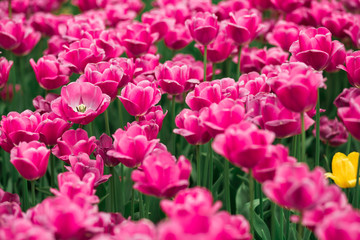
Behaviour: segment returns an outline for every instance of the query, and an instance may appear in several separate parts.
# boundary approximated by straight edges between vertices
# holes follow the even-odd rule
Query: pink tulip
[[[120,163],[118,160],[118,159],[111,157],[108,155],[107,156],[107,152],[114,149],[113,142],[112,138],[104,133],[100,136],[99,140],[96,140],[96,148],[94,152],[94,155],[100,155],[103,160],[105,165],[109,167],[113,167],[119,164]]]
[[[81,153],[85,153],[89,155],[93,152],[96,146],[95,141],[95,137],[93,136],[89,138],[87,132],[84,130],[79,128],[75,130],[71,129],[65,132],[57,141],[57,145],[52,149],[52,153],[58,158],[64,161],[69,163],[69,156],[71,155],[75,156]]]
[[[158,41],[164,38],[167,33],[169,28],[173,25],[175,24],[175,20],[170,18],[165,17],[165,10],[163,9],[153,9],[148,12],[146,12],[141,16],[142,22],[150,25],[150,29],[151,33],[157,33],[158,36],[157,41]]]
[[[260,72],[262,68],[266,65],[266,49],[259,49],[255,47],[249,48],[250,47],[246,47],[241,49],[240,64],[240,70],[242,73],[259,72]],[[238,61],[238,56],[237,56],[233,59],[234,63]]]
[[[36,31],[31,27],[27,27],[25,30],[24,36],[19,45],[11,50],[15,55],[22,56],[27,55],[30,53],[40,40],[41,38],[41,33]]]
[[[37,110],[35,111],[40,113],[40,114],[53,112],[52,111],[51,108],[51,102],[60,96],[54,93],[48,93],[44,98],[41,96],[40,95],[34,98],[32,102],[34,107]]]
[[[230,18],[230,13],[232,12],[236,12],[242,9],[250,9],[251,7],[251,1],[243,0],[230,0],[226,1],[221,1],[215,6],[215,13],[219,20],[220,21],[222,21]]]
[[[98,197],[95,194],[94,186],[95,182],[95,174],[91,172],[85,174],[82,180],[76,173],[72,172],[65,172],[58,175],[58,180],[59,190],[54,189],[50,189],[52,193],[56,196],[65,196],[75,201],[76,203],[77,199],[85,199],[86,202],[93,203],[98,203],[99,201]]]
[[[131,123],[127,123],[127,126],[124,127],[125,130],[129,129],[131,126],[136,125],[140,126],[143,131],[144,131],[146,136],[148,140],[152,140],[157,139],[160,129],[158,125],[157,125],[155,121],[135,121]]]
[[[341,190],[340,188],[334,185],[330,185],[332,186],[327,187],[323,197],[327,199],[316,205],[314,209],[309,210],[305,210],[303,213],[302,225],[306,226],[308,228],[313,231],[324,222],[327,218],[331,218],[332,214],[336,214],[338,212],[347,212],[351,211],[352,207],[348,202],[345,194]],[[295,215],[291,217],[291,221],[298,222],[300,218],[296,215]]]
[[[120,43],[120,40],[117,35],[117,32],[113,30],[105,30],[100,33],[100,35],[96,41],[96,45],[100,48],[104,50],[105,54],[104,60],[109,60],[116,57],[120,56],[124,51],[124,50]]]
[[[36,79],[42,88],[49,90],[55,89],[67,84],[69,82],[69,78],[70,72],[68,68],[62,65],[54,55],[46,55],[38,60],[36,64],[33,59],[30,59],[30,63],[35,73]]]
[[[110,103],[111,98],[107,95],[102,93],[101,89],[99,87],[87,82],[80,83],[74,82],[66,86],[62,87],[60,97],[51,102],[51,107],[53,112],[65,120],[71,121],[71,122],[85,125],[91,122],[99,115],[104,112]]]
[[[316,70],[323,70],[334,71],[338,65],[343,64],[345,60],[346,55],[345,48],[343,44],[337,41],[332,41],[330,31],[323,27],[317,28],[319,29],[310,28],[300,31],[299,35],[299,39],[291,45],[290,50],[296,60],[303,62],[312,67]]]
[[[13,64],[13,61],[9,61],[4,57],[0,57],[0,88],[3,88],[6,84],[8,82],[9,76],[10,71]]]
[[[344,125],[335,118],[336,119],[330,119],[329,120],[327,116],[324,116],[320,117],[320,140],[326,144],[330,144],[329,145],[334,147],[339,146],[347,142],[348,140],[348,133],[346,130]],[[313,134],[315,136],[316,136],[316,132],[314,127]]]
[[[120,240],[139,239],[149,240],[153,240],[157,239],[156,229],[153,223],[150,221],[146,219],[142,219],[137,222],[130,221],[130,220],[122,222],[122,223],[115,227],[114,232],[116,239]]]
[[[57,117],[56,114],[52,113],[44,113],[41,117],[41,121],[37,128],[36,127],[36,132],[38,132],[40,136],[40,141],[44,143],[49,146],[53,146],[57,143],[57,139],[62,136],[65,131],[69,129],[69,128],[73,125],[62,119]]]
[[[215,240],[220,239],[224,240],[239,239],[249,240],[252,239],[250,232],[250,225],[244,217],[240,215],[231,215],[227,212],[223,211],[212,216],[194,215],[196,214],[187,215],[180,219],[171,219],[160,224],[158,228],[159,236],[158,240],[166,240],[171,238],[175,240],[188,239],[202,239]]]
[[[297,40],[298,40],[299,34],[299,26],[296,24],[291,22],[287,22],[282,20],[279,20],[275,25],[271,33],[269,33],[266,37],[270,44],[280,47],[285,51],[289,51],[291,44]]]
[[[50,230],[32,223],[27,219],[25,218],[18,218],[5,222],[4,224],[0,229],[0,238],[3,239],[22,239],[43,240],[54,240],[56,239],[54,235]]]
[[[147,134],[145,130],[141,126],[136,124],[129,127],[126,131],[119,129],[113,134],[114,142],[114,149],[107,152],[108,156],[116,159],[127,167],[132,168],[138,166],[143,161],[145,157],[153,151],[159,141],[156,139],[152,140],[148,140]]]
[[[275,137],[273,133],[265,130],[259,130],[256,126],[251,123],[243,121],[237,125],[231,126],[225,130],[225,132],[216,136],[212,144],[214,151],[228,159],[229,161],[237,166],[247,168],[251,168],[255,167],[258,163],[264,159],[267,153],[269,145],[274,141]]]
[[[323,78],[321,73],[315,71],[304,64],[297,62],[292,63],[288,63],[281,65],[280,71],[278,75],[268,80],[272,89],[277,95],[281,103],[287,108],[292,111],[297,112],[306,112],[314,108],[317,102],[318,92],[318,87],[324,87],[324,83],[325,79]]]
[[[108,21],[108,25],[114,26],[115,27],[120,23],[131,21],[135,19],[137,15],[135,11],[131,9],[131,5],[124,3],[118,3],[114,2],[114,3],[107,4],[105,8],[106,20]]]
[[[207,59],[211,62],[215,63],[219,63],[225,61],[230,55],[234,49],[231,39],[228,38],[225,26],[225,24],[221,24],[220,26],[220,30],[218,35],[213,42],[208,45],[207,50]],[[204,46],[202,45],[197,45],[197,46],[204,55]]]
[[[175,121],[175,123],[178,128],[179,129],[174,129],[173,132],[180,135],[184,137],[188,143],[195,145],[201,145],[206,143],[210,141],[211,137],[206,128],[199,118],[200,114],[198,111],[193,111],[189,109],[184,109],[176,116]]]
[[[132,81],[135,69],[135,65],[132,59],[126,58],[114,58],[109,61],[112,65],[113,65],[121,67],[123,71],[123,74],[118,86],[118,89],[120,89],[124,87],[127,83]]]
[[[20,205],[20,199],[18,195],[17,194],[13,194],[8,192],[6,192],[2,189],[0,187],[0,203],[8,202],[12,202],[17,204]]]
[[[293,112],[284,107],[278,97],[271,95],[273,96],[268,96],[261,108],[262,121],[264,129],[274,132],[277,138],[286,138],[297,135],[301,133],[301,124],[300,113]],[[305,131],[311,127],[315,122],[305,113],[304,115]]]
[[[346,58],[345,64],[346,66],[341,65],[338,67],[347,72],[347,77],[349,81],[350,84],[355,87],[360,88],[360,75],[358,69],[360,69],[360,51],[356,51],[347,55]]]
[[[358,117],[360,113],[359,109],[360,100],[360,96],[356,96],[356,97],[349,99],[349,106],[340,107],[337,112],[339,117],[344,124],[346,128],[353,137],[357,139],[360,139],[360,122],[358,118]]]
[[[277,169],[276,174],[273,180],[267,181],[263,185],[262,190],[268,198],[281,206],[297,210],[301,212],[305,210],[309,210],[315,207],[322,201],[327,201],[323,197],[328,183],[324,176],[324,171],[318,167],[311,171],[305,163],[300,163],[296,164],[283,164]]]
[[[99,62],[103,60],[105,56],[104,50],[96,46],[94,40],[87,39],[83,37],[82,39],[71,43],[69,47],[64,47],[67,49],[59,54],[59,60],[66,66],[70,68],[73,72],[78,73],[82,73],[88,63],[94,63]]]
[[[181,191],[177,194],[173,200],[169,200],[165,199],[160,202],[161,209],[164,211],[169,218],[180,218],[183,216],[194,214],[199,215],[207,215],[207,216],[215,214],[221,207],[222,205],[221,201],[217,201],[213,204],[213,198],[210,191],[208,189],[200,187],[191,188],[185,189]]]
[[[36,128],[37,128],[41,121],[41,117],[39,113],[35,113],[29,110],[25,110],[24,112],[20,113],[15,112],[11,112],[6,116],[2,116],[2,119],[0,123],[0,145],[5,151],[10,152],[11,148],[17,145],[21,142],[30,142],[35,140],[39,140],[39,133],[36,132]]]
[[[159,65],[160,54],[159,56],[159,54],[155,55],[156,54],[147,53],[149,54],[145,54],[139,57],[135,60],[135,67],[134,76],[136,77],[142,75],[147,75],[145,76],[154,75],[155,68]]]
[[[227,27],[227,32],[229,36],[234,42],[237,46],[244,45],[249,43],[256,38],[259,33],[261,29],[261,16],[260,12],[255,9],[247,10],[249,9],[243,9],[234,13],[230,13],[230,18]]]
[[[345,38],[347,35],[345,31],[345,30],[349,30],[350,27],[355,24],[355,19],[353,15],[352,14],[338,11],[331,12],[331,16],[325,17],[322,20],[324,27],[328,28],[333,35],[339,38]]]
[[[164,42],[167,47],[174,50],[179,50],[187,46],[192,40],[190,33],[190,32],[187,27],[181,24],[176,24],[176,25],[170,28],[164,38]]]
[[[53,36],[57,34],[58,34],[58,29],[59,25],[64,24],[66,24],[66,22],[69,18],[69,15],[55,15],[51,13],[39,12],[37,12],[32,15],[29,20],[30,20],[30,24],[32,28],[41,33],[48,36]]]
[[[58,55],[62,52],[66,50],[69,46],[70,45],[66,40],[59,36],[57,35],[53,35],[48,41],[48,47],[44,52],[45,55]]]
[[[186,21],[186,25],[190,31],[190,33],[193,39],[200,44],[206,46],[213,42],[218,34],[219,28],[217,18],[215,15],[208,12],[198,12],[195,16],[194,15],[190,21],[190,19]]]
[[[96,86],[100,87],[101,91],[109,96],[113,99],[116,97],[117,93],[118,86],[123,77],[123,71],[120,66],[114,65],[108,62],[100,62],[96,63],[90,63],[85,66],[84,74],[76,81],[80,83],[86,82],[90,82]]]
[[[337,211],[333,213],[326,217],[322,223],[316,228],[315,233],[318,238],[322,240],[344,239],[349,240],[355,240],[360,238],[359,224],[360,222],[360,215],[358,211],[354,209],[344,211]]]
[[[248,90],[250,95],[255,95],[261,92],[264,93],[268,93],[272,90],[271,89],[267,82],[268,82],[268,79],[264,74],[260,75],[256,72],[249,72],[251,73],[241,75],[238,82],[242,85],[244,89]]]
[[[279,145],[270,145],[269,148],[268,153],[266,154],[264,159],[257,164],[253,169],[252,174],[254,178],[255,179],[259,182],[262,183],[268,180],[273,180],[277,171],[278,167],[285,163],[295,163],[296,159],[288,155],[288,149],[282,145],[278,144]]]
[[[93,173],[95,176],[95,181],[94,186],[96,187],[105,182],[112,176],[110,175],[103,175],[104,173],[104,164],[103,160],[100,155],[96,155],[96,160],[92,160],[87,153],[82,152],[77,155],[76,156],[72,155],[69,156],[70,167],[66,166],[66,169],[77,174],[80,178],[80,179],[84,179],[86,178],[88,173]]]
[[[25,27],[21,21],[11,20],[7,18],[4,18],[0,20],[0,47],[7,50],[11,50],[19,46],[21,43],[24,37],[25,33]]]
[[[98,209],[86,202],[80,204],[64,196],[59,196],[61,197],[48,198],[34,208],[30,209],[27,213],[32,222],[37,226],[41,226],[46,229],[49,229],[57,238],[64,239],[70,239],[72,238],[81,239],[85,238],[85,235],[89,235],[95,230],[93,225],[97,218],[94,213]]]
[[[153,106],[153,107],[149,109],[147,113],[139,118],[140,123],[143,121],[153,122],[157,124],[159,126],[159,130],[161,130],[163,122],[164,119],[168,112],[167,109],[165,113],[163,113],[163,110],[161,106],[159,105],[156,106]]]
[[[155,69],[155,75],[158,81],[160,86],[163,91],[169,94],[175,95],[180,94],[190,89],[193,84],[199,83],[199,81],[195,79],[190,79],[190,68],[187,64],[182,65],[178,65],[178,64],[171,61],[168,61],[163,64],[159,66]]]
[[[205,127],[212,137],[214,137],[219,134],[223,133],[229,126],[240,123],[245,117],[245,112],[244,105],[241,103],[232,99],[226,98],[217,104],[215,103],[211,104],[209,108],[203,108],[200,114],[200,118],[203,123]]]
[[[36,180],[45,175],[47,167],[50,154],[50,150],[46,148],[45,144],[35,141],[28,142],[30,143],[25,142],[21,142],[11,150],[10,161],[15,167],[17,169],[21,176],[30,181]]]
[[[145,194],[159,197],[170,198],[175,196],[179,191],[188,187],[191,170],[191,163],[184,156],[180,156],[178,160],[168,152],[164,151],[158,151],[148,156],[144,159],[140,168],[132,172],[131,178],[135,183],[133,188]]]
[[[77,15],[68,19],[65,24],[60,25],[58,28],[59,35],[70,43],[80,41],[80,47],[81,46],[84,47],[82,39],[92,40],[98,38],[101,33],[105,30],[105,25],[104,21],[99,14],[93,14],[89,13],[88,15],[83,14],[81,15]],[[74,49],[76,49],[76,45],[79,47],[79,44],[78,44],[74,45]]]
[[[147,53],[149,51],[150,47],[154,42],[156,39],[156,35],[158,34],[152,34],[150,30],[150,26],[146,24],[138,22],[135,22],[130,25],[127,26],[125,32],[122,36],[122,44],[126,49],[126,53],[127,53],[129,57],[136,57],[143,54]]]
[[[209,107],[213,103],[219,103],[222,99],[226,98],[230,98],[235,100],[240,97],[239,91],[236,86],[234,80],[230,78],[223,78],[223,79],[211,81],[212,82],[204,82],[196,86],[194,90],[188,93],[185,101],[189,107],[193,110],[199,111],[202,107]]]
[[[276,9],[280,10],[286,13],[292,12],[292,11],[301,7],[305,5],[304,4],[307,2],[304,0],[271,0],[272,4],[274,5]]]
[[[85,11],[98,8],[105,7],[105,6],[107,2],[108,1],[87,0],[72,0],[72,4],[75,4],[73,5],[78,6],[81,11]]]
[[[132,83],[130,83],[122,89],[121,93],[118,97],[123,104],[128,113],[133,116],[140,116],[145,114],[151,107],[155,105],[160,101],[161,97],[161,92],[157,87],[155,83],[151,83],[151,82],[147,80],[143,80],[136,85]]]
[[[346,88],[338,95],[334,101],[334,105],[338,108],[343,107],[349,107],[350,105],[350,100],[355,98],[360,95],[360,89],[352,87],[348,89]]]

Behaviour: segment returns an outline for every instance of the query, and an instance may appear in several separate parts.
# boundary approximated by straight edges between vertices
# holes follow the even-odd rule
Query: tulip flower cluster
[[[117,239],[180,240],[293,239],[360,239],[360,170],[358,149],[360,138],[360,0],[153,0],[9,0],[0,3],[0,151],[0,239],[77,239],[112,240]]]

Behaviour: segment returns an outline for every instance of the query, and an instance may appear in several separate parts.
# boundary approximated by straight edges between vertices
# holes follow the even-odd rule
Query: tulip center
[[[84,113],[86,110],[86,106],[84,104],[80,104],[80,105],[76,107],[77,112],[79,112]]]

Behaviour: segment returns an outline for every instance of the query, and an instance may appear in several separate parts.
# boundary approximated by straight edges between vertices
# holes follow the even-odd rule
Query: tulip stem
[[[212,148],[211,143],[212,145],[212,140],[210,140],[210,142],[208,144],[207,161],[208,161],[210,166],[209,167],[209,173],[208,190],[209,188],[210,192],[212,192],[213,184],[213,163]]]
[[[110,135],[110,129],[109,120],[108,111],[106,108],[104,115],[105,113],[105,127],[106,133],[109,137]]]
[[[258,184],[259,196],[259,202],[260,212],[260,216],[263,220],[263,193],[261,188],[261,184]]]
[[[304,116],[304,112],[301,112],[301,141],[301,160],[299,161],[304,162],[305,162],[305,149],[306,151],[305,146],[305,133]]]
[[[350,133],[349,134],[349,135],[346,147],[346,154],[348,155],[350,153],[351,149],[351,145],[352,137]]]
[[[297,228],[298,226],[298,240],[302,240],[303,236],[303,228],[304,230],[302,223],[303,219],[303,215],[304,214],[300,213],[298,225]]]
[[[315,168],[317,165],[318,167],[320,163],[319,159],[320,161],[320,101],[319,90],[318,88],[318,93],[316,109],[316,149],[315,164]]]
[[[284,240],[283,239],[284,224],[283,219],[284,221],[283,216],[283,209],[284,208],[280,207],[280,215],[279,219],[280,225],[280,240]]]
[[[203,81],[206,82],[207,70],[207,45],[205,45],[204,48],[204,60],[203,58],[204,66],[204,77]]]
[[[254,180],[252,176],[252,169],[250,168],[248,173],[249,187],[250,202],[249,217],[250,229],[253,236],[254,236]]]
[[[142,195],[139,191],[138,193],[139,197],[139,205],[140,219],[144,218],[144,204]]]
[[[115,192],[115,171],[114,167],[109,167],[110,172],[111,176],[110,183],[110,196],[111,194],[110,201],[110,208],[111,212],[115,212],[116,195]]]
[[[197,185],[200,186],[201,186],[201,176],[200,172],[201,174],[200,159],[200,145],[196,145],[195,148],[196,161],[197,163],[196,162],[197,166]]]
[[[50,185],[53,187],[55,187],[56,176],[55,175],[55,159],[53,155],[54,154],[50,154],[50,160],[49,158],[50,164]]]
[[[358,161],[357,167],[356,178],[355,193],[354,191],[353,204],[354,208],[359,208],[359,195],[358,197],[359,191],[358,192],[359,186],[359,181],[360,165]]]
[[[237,69],[236,74],[237,72],[236,79],[234,80],[238,81],[239,78],[241,73],[240,70],[240,66],[241,62],[240,59],[241,55],[241,51],[242,47],[240,46],[239,45],[238,52],[238,58]]]
[[[121,129],[123,126],[123,116],[122,109],[122,105],[120,100],[117,101],[118,109],[118,114],[120,116],[118,116]]]
[[[32,201],[32,206],[35,206],[36,205],[35,190],[35,181],[30,181],[31,185],[31,189]]]
[[[24,213],[28,208],[29,206],[28,189],[28,182],[24,177],[23,180],[23,198],[24,200],[23,205],[23,209]]]
[[[132,185],[132,189],[131,194],[132,192],[131,201],[131,220],[134,220],[134,201],[135,195],[134,197],[135,193],[133,186]]]
[[[93,122],[90,122],[89,125],[89,132],[90,136],[94,136]]]
[[[121,195],[120,200],[121,198],[121,205],[120,203],[121,209],[121,213],[124,213],[125,197],[124,199],[125,186],[124,181],[125,183],[124,176],[124,166],[125,165],[121,164],[120,170],[120,174],[121,178],[120,176],[121,183],[120,181],[121,191]]]
[[[12,19],[12,9],[11,0],[8,0],[8,15],[9,19]]]
[[[230,191],[229,168],[229,161],[226,159],[224,159],[224,182],[225,200],[225,209],[230,213],[231,213],[230,196]]]
[[[286,238],[284,239],[290,239],[290,211],[286,209],[285,210],[285,211],[286,227],[285,225],[286,233]]]
[[[176,126],[175,125],[175,120],[176,112],[175,114],[176,108],[175,109],[176,103],[176,99],[175,101],[176,96],[174,94],[172,97],[171,115],[172,113],[171,126],[173,130],[174,130]],[[176,135],[173,131],[172,133],[173,149],[173,153],[176,157]]]

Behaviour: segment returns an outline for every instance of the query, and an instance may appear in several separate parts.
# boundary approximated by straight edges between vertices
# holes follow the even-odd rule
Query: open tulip
[[[332,173],[326,173],[327,177],[332,179],[339,187],[344,188],[351,188],[356,186],[356,173],[358,165],[359,159],[359,154],[358,152],[354,152],[350,153],[347,157],[345,154],[339,152],[334,155],[334,156],[332,160]]]
[[[64,119],[70,121],[74,123],[85,125],[91,122],[99,115],[104,112],[110,103],[110,97],[101,91],[100,87],[96,86],[91,83],[85,82],[81,83],[77,82],[73,82],[66,86],[61,89],[61,96],[53,101],[51,103],[51,107],[54,113]]]
[[[153,195],[157,197],[163,197],[170,198],[175,196],[177,192],[188,187],[191,170],[191,165],[189,161],[184,156],[180,156],[178,162],[169,152],[163,151],[157,151],[145,158],[140,168],[132,172],[131,178],[135,183],[133,187],[144,194]]]
[[[45,144],[41,143],[37,141],[33,141],[28,143],[26,142],[20,142],[18,146],[16,146],[11,150],[10,161],[24,178],[30,181],[36,180],[45,175],[47,167],[50,154],[50,150],[46,148]]]

